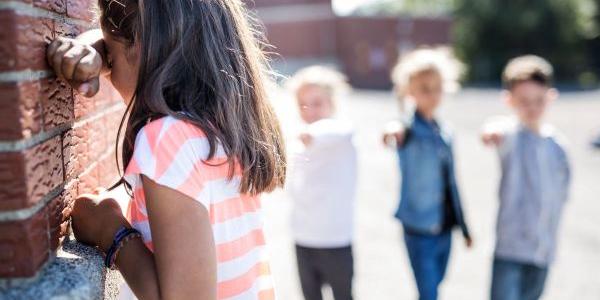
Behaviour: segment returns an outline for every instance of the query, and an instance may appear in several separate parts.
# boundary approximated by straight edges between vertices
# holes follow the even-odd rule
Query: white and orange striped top
[[[149,123],[143,127],[137,135],[133,156],[125,171],[125,179],[132,187],[134,196],[128,208],[128,217],[133,227],[141,232],[145,243],[149,249],[153,250],[152,240],[140,173],[161,185],[177,190],[202,204],[209,213],[216,247],[218,284],[217,299],[271,299],[275,298],[265,244],[259,197],[240,194],[239,189],[241,174],[241,168],[237,164],[232,181],[228,179],[229,166],[226,162],[227,158],[221,146],[217,148],[216,155],[211,160],[206,161],[209,150],[209,143],[203,131],[196,126],[182,120],[167,116]]]

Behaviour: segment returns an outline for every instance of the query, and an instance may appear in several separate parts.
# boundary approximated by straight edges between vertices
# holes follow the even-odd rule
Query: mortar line
[[[37,213],[42,209],[53,199],[59,195],[64,189],[65,183],[63,182],[58,186],[42,197],[42,199],[34,205],[30,207],[18,210],[8,211],[4,211],[0,212],[0,222],[20,221],[27,219],[31,217]]]
[[[49,77],[54,73],[48,70],[35,70],[27,69],[25,70],[0,72],[0,82],[8,82],[6,83],[29,81],[33,81],[43,79]]]
[[[42,209],[52,200],[63,192],[68,182],[63,182],[40,199],[40,201],[34,205],[30,207],[17,210],[7,211],[0,211],[0,222],[20,221],[27,219],[31,217],[37,213]],[[78,179],[82,175],[97,167],[98,167],[100,161],[110,156],[114,153],[112,149],[108,149],[100,155],[99,154],[98,158],[79,174],[70,180],[71,181]]]

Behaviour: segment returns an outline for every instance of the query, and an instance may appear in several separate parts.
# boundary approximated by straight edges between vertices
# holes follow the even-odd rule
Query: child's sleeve
[[[328,120],[324,120],[313,123],[308,129],[308,133],[313,137],[313,145],[311,145],[312,150],[323,149],[327,149],[344,143],[351,144],[353,137],[353,129],[350,125],[340,121]]]
[[[560,133],[556,133],[555,141],[558,147],[560,163],[558,164],[562,169],[556,172],[561,178],[562,187],[564,190],[564,200],[566,201],[568,200],[571,182],[572,173],[571,164],[569,158],[569,154],[568,147],[569,143],[565,136]]]
[[[177,191],[199,202],[208,209],[210,204],[206,198],[201,196],[208,178],[207,173],[211,171],[202,158],[208,154],[208,141],[202,132],[198,129],[190,128],[191,125],[179,120],[175,121],[169,118],[164,118],[153,122],[141,129],[137,136],[133,156],[126,172],[126,176],[137,175],[139,188],[141,185],[141,175],[145,176],[158,184]]]

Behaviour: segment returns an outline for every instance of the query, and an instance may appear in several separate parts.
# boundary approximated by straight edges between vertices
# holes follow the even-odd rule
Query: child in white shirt
[[[339,91],[347,86],[343,75],[333,70],[318,66],[302,69],[292,78],[291,83],[299,109],[304,128],[299,135],[287,186],[294,203],[292,218],[293,235],[295,240],[299,274],[304,297],[308,300],[322,300],[321,287],[326,284],[331,286],[336,300],[352,300],[353,259],[352,254],[353,216],[357,170],[356,151],[353,141],[353,130],[351,125],[336,118],[336,97]]]

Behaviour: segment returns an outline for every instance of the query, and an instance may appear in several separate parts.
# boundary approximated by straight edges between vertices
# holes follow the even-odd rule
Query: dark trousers
[[[404,238],[406,246],[419,294],[419,300],[438,300],[438,287],[442,281],[445,275],[451,248],[451,232],[447,231],[439,235],[426,235],[416,234],[405,231]]]
[[[321,287],[327,283],[332,289],[335,300],[352,300],[353,261],[352,248],[351,246],[340,248],[309,248],[296,245],[296,251],[299,274],[303,295],[306,300],[322,300]]]
[[[547,268],[499,258],[494,258],[493,269],[491,295],[491,300],[536,300],[540,298],[544,290],[545,282],[548,272]]]

